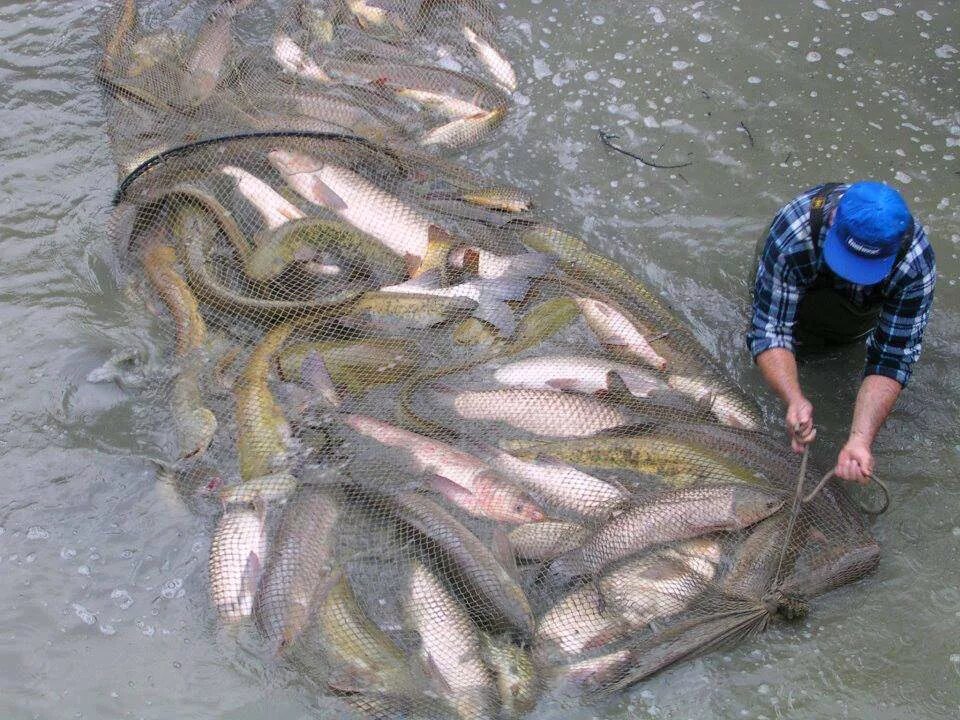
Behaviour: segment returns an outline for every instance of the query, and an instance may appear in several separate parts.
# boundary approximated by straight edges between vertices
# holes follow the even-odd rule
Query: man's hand
[[[874,459],[869,444],[859,438],[851,436],[839,454],[834,472],[836,476],[842,479],[863,484],[867,483],[874,470]]]
[[[786,428],[791,440],[791,445],[794,452],[799,453],[803,452],[804,448],[816,438],[816,430],[813,424],[813,406],[805,397],[801,396],[788,404],[785,419]]]

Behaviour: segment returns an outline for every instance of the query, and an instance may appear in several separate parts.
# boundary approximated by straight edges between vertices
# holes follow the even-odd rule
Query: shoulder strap
[[[810,225],[811,237],[814,242],[818,239],[823,226],[825,205],[829,195],[842,183],[825,183],[811,200],[810,211]]]

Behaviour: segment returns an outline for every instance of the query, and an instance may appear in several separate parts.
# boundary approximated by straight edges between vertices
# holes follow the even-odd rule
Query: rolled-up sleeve
[[[914,364],[920,356],[923,336],[932,306],[935,281],[935,267],[931,264],[928,270],[921,276],[911,281],[885,300],[877,327],[867,341],[867,354],[864,375],[880,375],[888,377],[906,386],[910,378]]]
[[[781,252],[776,241],[777,237],[791,225],[782,211],[774,220],[760,260],[755,283],[751,323],[746,336],[747,347],[754,359],[763,352],[772,348],[784,348],[794,352],[794,330],[801,294],[789,256]]]

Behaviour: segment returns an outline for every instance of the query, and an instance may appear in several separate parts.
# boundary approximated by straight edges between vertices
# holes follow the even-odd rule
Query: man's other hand
[[[850,438],[839,454],[834,472],[837,477],[848,481],[866,484],[874,470],[874,459],[869,444],[857,438]]]
[[[785,418],[786,428],[791,440],[791,445],[794,452],[800,453],[816,438],[816,429],[813,423],[813,406],[806,398],[802,397],[789,403]]]

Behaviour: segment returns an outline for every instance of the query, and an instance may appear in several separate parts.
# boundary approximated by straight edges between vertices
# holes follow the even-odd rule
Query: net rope
[[[764,428],[757,408],[659,297],[630,273],[551,221],[523,189],[469,171],[454,159],[463,149],[487,141],[510,113],[518,78],[503,48],[523,42],[485,0],[230,1],[183,4],[122,1],[104,17],[103,57],[97,71],[110,113],[109,135],[120,179],[111,226],[127,284],[163,350],[143,392],[156,409],[154,439],[166,452],[163,477],[210,527],[211,545],[207,576],[214,624],[251,636],[265,663],[282,663],[344,712],[375,718],[498,718],[553,712],[613,698],[667,666],[749,638],[775,620],[802,616],[812,599],[872,571],[880,552],[856,504]]]

